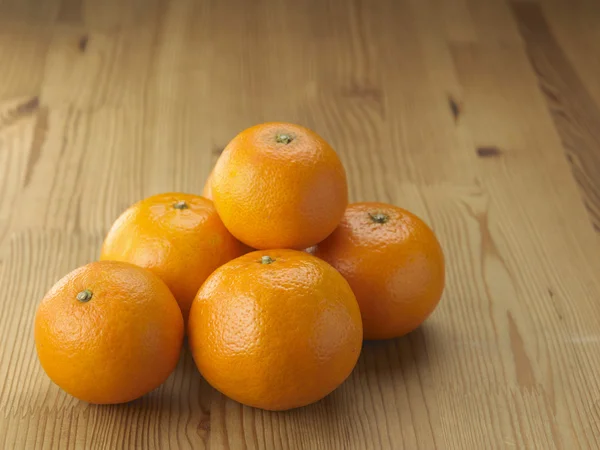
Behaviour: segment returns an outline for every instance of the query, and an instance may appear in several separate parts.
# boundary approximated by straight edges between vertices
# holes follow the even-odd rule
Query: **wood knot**
[[[40,103],[38,96],[35,96],[26,102],[18,105],[16,109],[16,112],[19,117],[31,115],[39,109]]]
[[[481,147],[477,147],[476,151],[478,156],[483,158],[488,157],[496,157],[501,156],[502,152],[498,147],[492,146],[483,146]]]
[[[210,415],[209,415],[200,419],[200,420],[198,424],[198,429],[204,432],[210,432],[211,430]]]
[[[80,51],[80,52],[84,53],[86,51],[89,41],[89,37],[86,33],[86,35],[81,36],[78,43],[78,47]]]
[[[462,112],[462,104],[456,101],[453,96],[449,95],[448,98],[448,104],[452,115],[456,124],[457,123]]]

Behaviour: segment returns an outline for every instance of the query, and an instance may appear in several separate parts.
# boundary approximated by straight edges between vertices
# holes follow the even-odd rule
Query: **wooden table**
[[[596,0],[556,0],[509,2],[498,0],[210,1],[176,0],[4,0],[0,10],[0,449],[141,448],[145,449],[220,448],[387,449],[600,448],[600,33],[600,3]],[[241,406],[217,393],[202,380],[186,349],[176,371],[164,386],[130,405],[95,407],[68,397],[48,380],[38,363],[31,334],[36,305],[53,282],[72,269],[96,258],[106,229],[124,208],[143,197],[163,191],[199,192],[222,147],[241,129],[269,119],[305,123],[328,139],[346,163],[353,200],[380,200],[404,206],[425,218],[438,234],[447,255],[448,287],[438,309],[421,329],[402,339],[365,345],[358,367],[344,385],[320,403],[286,413],[272,413]]]

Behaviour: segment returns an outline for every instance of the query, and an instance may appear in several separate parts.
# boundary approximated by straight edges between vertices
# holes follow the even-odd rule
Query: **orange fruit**
[[[225,225],[234,236],[251,247],[261,249],[288,248],[301,249],[309,247],[319,242],[329,235],[339,223],[347,205],[347,184],[345,171],[336,153],[325,140],[309,129],[288,123],[273,122],[254,126],[238,134],[227,146],[219,158],[213,171],[211,187],[214,203]]]
[[[223,265],[209,277],[196,296],[191,310],[188,331],[189,342],[195,362],[205,379],[220,392],[241,403],[268,410],[284,410],[310,404],[319,400],[339,386],[350,374],[358,359],[362,341],[362,326],[358,304],[348,284],[339,273],[324,261],[300,251],[289,250],[254,251]]]
[[[246,248],[228,232],[218,215],[211,201],[200,196],[180,193],[166,193],[149,197],[133,205],[122,214],[113,225],[104,242],[101,253],[101,260],[115,260],[129,262],[149,269],[161,278],[171,290],[180,306],[184,319],[187,320],[189,309],[196,293],[204,281],[216,268],[232,259],[245,253]]]
[[[445,281],[445,267],[442,249],[434,233],[420,218],[402,208],[382,203],[355,203],[349,206],[339,227],[315,249],[314,254],[331,264],[343,275],[353,289],[361,309],[365,339],[384,339],[402,336],[418,327],[433,311],[441,298]]]
[[[183,318],[174,297],[165,284],[157,276],[142,268],[122,262],[102,261],[88,264],[73,271],[56,283],[42,300],[36,312],[34,329],[37,354],[44,370],[54,383],[73,396],[89,403],[110,404],[127,402],[140,397],[161,385],[175,368],[178,361],[184,333]]]
[[[212,200],[212,177],[213,175],[212,170],[211,172],[205,183],[203,190],[202,196],[210,200]]]

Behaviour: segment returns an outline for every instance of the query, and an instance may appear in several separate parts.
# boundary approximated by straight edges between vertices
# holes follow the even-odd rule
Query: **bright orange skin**
[[[165,193],[146,198],[127,209],[114,223],[103,244],[100,259],[124,261],[149,269],[161,278],[171,290],[180,306],[185,321],[193,300],[198,290],[207,277],[219,266],[245,253],[247,248],[232,236],[223,224],[210,200],[195,195],[179,193]],[[184,209],[178,209],[173,206],[182,200],[188,206]]]
[[[224,223],[234,236],[252,248],[265,249],[286,248],[301,249],[309,247],[319,242],[329,235],[339,223],[347,205],[347,184],[345,170],[335,151],[319,136],[309,129],[293,124],[273,122],[254,126],[240,133],[228,145],[217,162],[212,175],[212,194],[215,205]],[[277,142],[277,136],[290,135],[293,140],[287,144]]]
[[[204,378],[220,392],[241,403],[268,410],[285,410],[310,404],[319,400],[335,389],[349,376],[359,357],[362,341],[362,327],[359,307],[348,284],[339,273],[323,261],[306,253],[292,250],[255,251],[232,261],[216,270],[204,284],[193,303],[188,329],[189,344],[195,361]],[[269,255],[274,261],[269,264],[262,264],[261,257]]]
[[[442,249],[434,233],[423,221],[413,214],[398,207],[382,203],[352,203],[348,208],[340,225],[333,234],[317,246],[314,255],[332,264],[347,280],[355,293],[361,310],[365,339],[385,339],[403,336],[416,328],[433,312],[441,297],[445,282],[445,265]],[[381,213],[390,217],[386,223],[377,223],[370,215]]]
[[[180,310],[171,292],[159,278],[145,269],[122,262],[102,261],[86,265],[75,270],[56,283],[46,295],[37,309],[34,328],[37,353],[42,366],[54,383],[73,396],[89,403],[112,404],[128,402],[138,398],[161,385],[175,368],[180,354],[184,332],[184,325]],[[77,299],[78,294],[87,289],[93,294],[90,300],[84,302]]]

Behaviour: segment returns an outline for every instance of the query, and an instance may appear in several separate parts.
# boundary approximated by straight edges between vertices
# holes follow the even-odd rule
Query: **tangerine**
[[[206,278],[219,266],[243,254],[247,251],[245,246],[237,240],[227,231],[210,200],[196,195],[180,193],[165,193],[146,198],[130,207],[115,221],[103,244],[100,259],[124,261],[149,269],[161,278],[171,290],[180,306],[184,318],[186,321],[191,304],[198,290]]]
[[[197,294],[191,309],[188,330],[189,342],[195,362],[205,379],[218,390],[233,399],[244,404],[268,410],[283,410],[304,406],[319,400],[339,386],[350,374],[358,359],[362,342],[362,327],[359,307],[349,285],[335,269],[320,259],[303,252],[291,250],[270,250],[249,253],[222,266],[209,277]]]
[[[330,236],[318,245],[314,251],[315,256],[324,259],[339,271],[349,283],[355,294],[361,310],[365,339],[384,339],[402,336],[418,327],[433,311],[441,298],[445,282],[445,264],[442,249],[433,231],[419,217],[401,208],[383,203],[365,202],[352,204],[348,207],[340,225]]]
[[[42,367],[54,383],[73,396],[89,403],[110,404],[129,402],[153,390],[163,383],[174,369],[178,361],[184,333],[183,319],[176,301],[166,284],[148,270],[127,263],[101,260],[76,269],[57,282],[45,296],[37,309],[34,327],[36,349]]]
[[[289,248],[302,249],[318,243],[330,234],[339,223],[347,205],[347,184],[345,170],[336,153],[326,141],[314,132],[302,126],[280,122],[272,122],[254,126],[240,133],[228,144],[217,162],[212,174],[211,191],[215,206],[225,225],[234,236],[252,248],[263,249]]]

